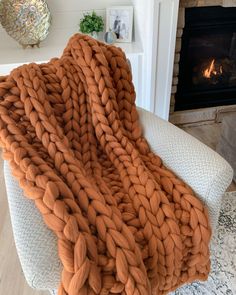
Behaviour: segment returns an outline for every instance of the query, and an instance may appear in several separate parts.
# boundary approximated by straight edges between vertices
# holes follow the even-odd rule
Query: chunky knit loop
[[[76,34],[70,40],[60,59],[53,59],[47,64],[30,64],[17,68],[8,76],[0,77],[0,143],[4,150],[4,157],[10,162],[13,172],[28,198],[32,199],[41,213],[46,224],[58,236],[58,254],[63,266],[59,291],[59,295],[110,294],[143,295],[147,294],[165,294],[184,283],[199,279],[203,280],[207,279],[210,267],[209,254],[210,229],[207,210],[194,194],[189,186],[184,183],[172,172],[164,166],[160,158],[152,153],[142,133],[135,104],[135,94],[131,72],[124,53],[118,48],[101,43],[87,36]]]

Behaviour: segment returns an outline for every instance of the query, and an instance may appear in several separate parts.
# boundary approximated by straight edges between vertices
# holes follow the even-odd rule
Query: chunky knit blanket
[[[121,49],[101,43],[87,36],[76,34],[70,40],[61,58],[52,60],[45,64],[32,64],[21,66],[0,79],[0,139],[4,152],[4,156],[10,163],[13,173],[18,180],[27,197],[33,200],[41,213],[46,224],[58,237],[58,254],[63,266],[59,291],[59,295],[112,294],[142,295],[149,294],[165,294],[175,289],[182,284],[197,279],[203,280],[207,279],[210,267],[209,254],[209,243],[211,232],[206,208],[194,195],[192,190],[172,172],[164,166],[160,158],[151,151],[148,144],[142,134],[135,105],[135,94],[129,65],[125,56]]]

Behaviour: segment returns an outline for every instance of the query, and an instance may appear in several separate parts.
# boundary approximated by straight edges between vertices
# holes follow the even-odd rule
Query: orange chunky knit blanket
[[[63,266],[59,291],[59,295],[112,294],[142,295],[149,294],[166,294],[184,283],[199,279],[203,280],[207,279],[210,267],[209,252],[209,242],[211,234],[208,217],[205,207],[194,195],[191,189],[172,172],[164,166],[160,158],[153,154],[142,134],[135,105],[135,94],[130,69],[125,56],[121,49],[101,43],[87,36],[76,34],[70,40],[61,58],[52,60],[45,64],[31,64],[22,66],[12,71],[10,75],[0,78],[0,139],[4,152],[4,156],[10,163],[13,172],[28,198],[32,199],[41,213],[46,224],[58,237],[58,254]]]

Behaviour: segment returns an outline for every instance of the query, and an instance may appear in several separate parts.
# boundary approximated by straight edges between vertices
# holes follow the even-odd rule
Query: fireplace
[[[182,110],[225,105],[236,104],[236,8],[226,8],[217,6],[215,7],[200,7],[186,8],[185,13],[185,26],[183,31],[179,67],[179,75],[177,91],[175,98],[175,110]]]

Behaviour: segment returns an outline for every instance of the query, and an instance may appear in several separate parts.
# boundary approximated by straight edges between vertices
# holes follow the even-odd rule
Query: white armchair
[[[140,119],[143,127],[144,133],[153,151],[159,155],[167,166],[171,168],[176,174],[192,187],[195,192],[204,203],[208,206],[213,230],[216,225],[218,219],[222,196],[232,180],[233,172],[229,164],[218,154],[191,136],[175,126],[167,122],[144,110],[139,109]],[[57,253],[57,246],[56,237],[45,225],[33,202],[24,197],[23,192],[16,181],[12,176],[8,164],[4,162],[4,171],[11,218],[16,246],[24,274],[29,285],[34,288],[48,290],[55,295],[60,278],[61,266]]]

